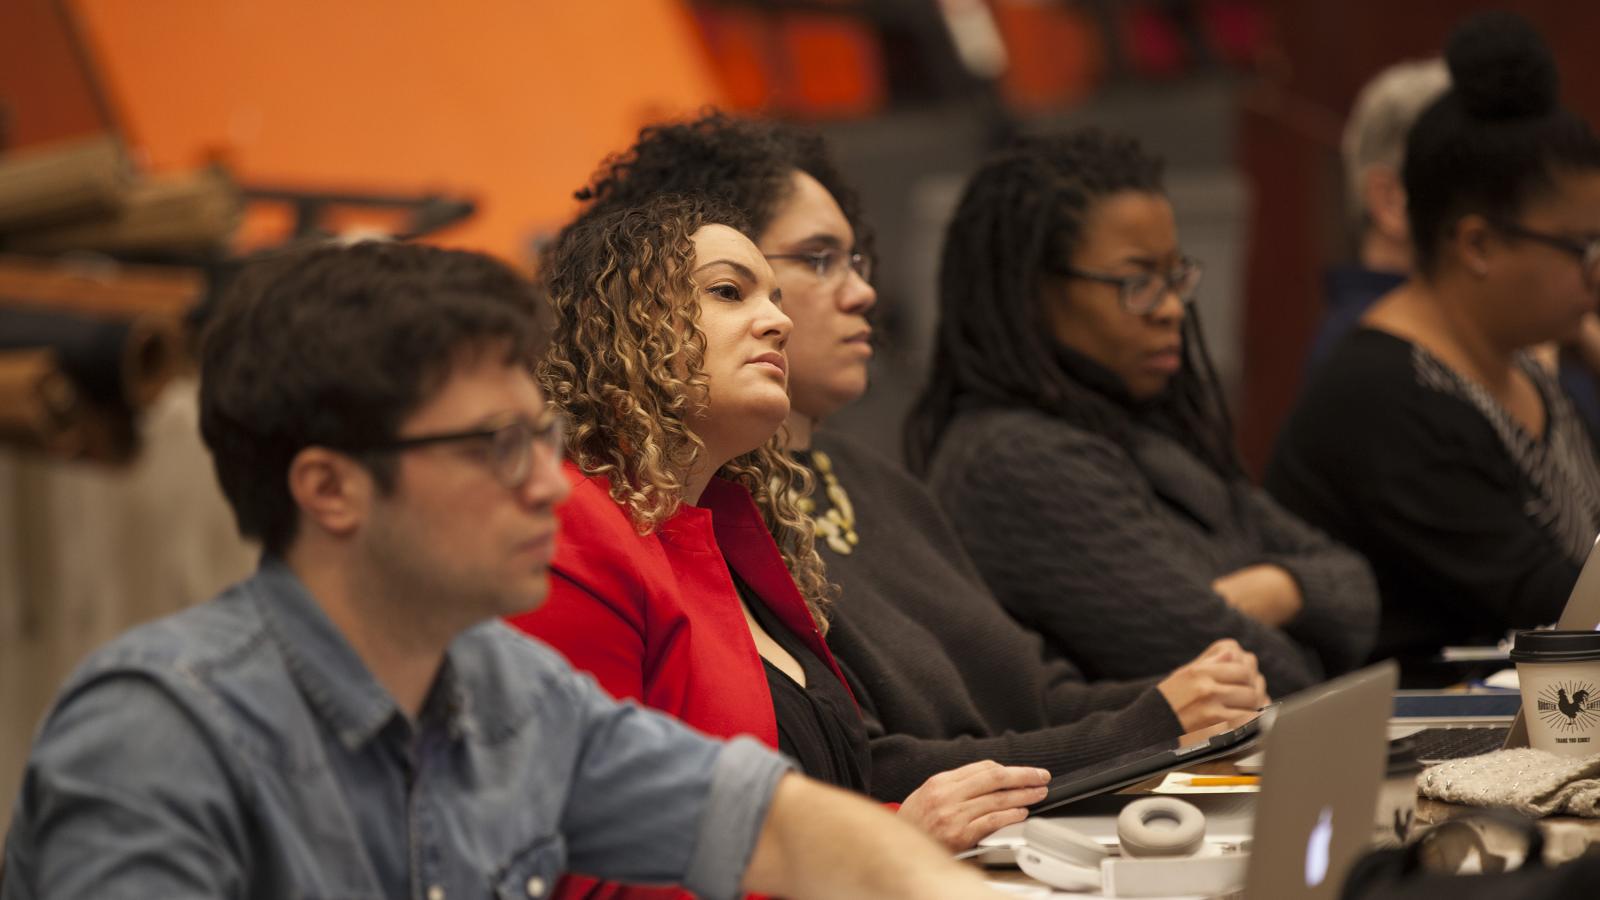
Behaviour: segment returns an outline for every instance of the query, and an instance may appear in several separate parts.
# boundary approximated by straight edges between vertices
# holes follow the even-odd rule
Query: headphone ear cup
[[[1047,818],[1028,818],[1023,824],[1023,837],[1028,846],[1039,848],[1066,862],[1098,871],[1101,862],[1111,854],[1098,842],[1078,832],[1063,822]]]
[[[1205,819],[1203,813],[1192,804],[1170,797],[1138,799],[1123,809],[1117,820],[1119,842],[1124,856],[1132,858],[1192,855],[1201,848],[1205,834]]]
[[[1109,857],[1109,852],[1099,843],[1056,820],[1044,818],[1029,818],[1023,825],[1024,844],[1015,851],[1016,864],[1029,876],[1058,889],[1069,891],[1099,891],[1102,885],[1101,862]]]

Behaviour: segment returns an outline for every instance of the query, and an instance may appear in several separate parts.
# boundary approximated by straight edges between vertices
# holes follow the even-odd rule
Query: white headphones
[[[1120,856],[1055,819],[1031,818],[1023,826],[1025,845],[1015,850],[1016,863],[1028,875],[1057,889],[1077,891],[1097,890],[1110,897],[1140,897],[1224,893],[1240,889],[1245,881],[1246,853],[1223,854],[1219,847],[1205,843],[1205,819],[1198,807],[1170,796],[1136,800],[1122,810],[1117,821]]]

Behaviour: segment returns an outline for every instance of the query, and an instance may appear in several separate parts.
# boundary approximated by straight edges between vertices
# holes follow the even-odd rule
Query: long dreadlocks
[[[1146,155],[1136,140],[1090,129],[1063,136],[1021,138],[988,160],[969,181],[945,238],[939,276],[940,315],[930,379],[907,421],[905,451],[912,471],[925,475],[942,435],[960,409],[975,404],[1034,406],[1129,447],[1132,421],[1128,411],[1064,370],[1041,303],[1040,279],[1049,263],[1067,261],[1082,241],[1085,217],[1097,200],[1122,191],[1164,193],[1161,160]],[[1232,424],[1195,312],[1191,308],[1183,326],[1181,367],[1152,411],[1156,423],[1225,476],[1243,476],[1232,439]]]

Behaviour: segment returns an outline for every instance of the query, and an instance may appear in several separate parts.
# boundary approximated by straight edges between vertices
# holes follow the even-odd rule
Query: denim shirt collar
[[[396,716],[403,716],[393,698],[370,671],[292,570],[280,559],[268,556],[263,558],[255,580],[262,618],[279,644],[292,677],[314,710],[349,751],[356,751],[373,738]],[[456,674],[457,668],[447,657],[422,712],[425,719],[435,712],[445,717],[453,736],[468,728],[467,705]]]

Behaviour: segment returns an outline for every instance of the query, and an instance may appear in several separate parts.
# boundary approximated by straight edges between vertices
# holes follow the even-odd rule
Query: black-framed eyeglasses
[[[1050,266],[1050,270],[1062,276],[1117,286],[1119,290],[1119,304],[1125,312],[1135,315],[1147,315],[1159,307],[1163,298],[1168,291],[1175,293],[1183,303],[1188,304],[1193,299],[1201,279],[1203,268],[1199,260],[1186,256],[1181,258],[1172,269],[1165,273],[1146,272],[1133,275],[1120,276],[1084,270],[1069,266]]]
[[[1536,242],[1571,254],[1579,260],[1586,284],[1591,287],[1600,287],[1600,237],[1584,241],[1571,237],[1538,231],[1513,223],[1500,223],[1494,227],[1509,237]]]
[[[809,264],[819,281],[827,282],[843,274],[846,270],[846,262],[848,269],[854,271],[865,281],[870,283],[873,267],[872,258],[859,252],[844,253],[834,248],[807,253],[764,254],[767,260],[785,260],[800,261]]]
[[[469,441],[483,441],[485,462],[491,472],[503,486],[513,489],[522,487],[534,472],[533,452],[536,446],[545,451],[545,464],[558,469],[564,452],[565,430],[564,417],[557,413],[550,413],[538,423],[518,420],[499,427],[433,434],[405,438],[361,448],[363,454],[394,453],[446,443]]]

